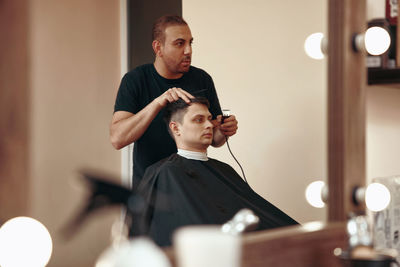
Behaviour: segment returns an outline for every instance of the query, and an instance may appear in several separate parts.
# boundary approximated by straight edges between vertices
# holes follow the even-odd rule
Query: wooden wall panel
[[[352,45],[353,34],[365,32],[366,28],[366,2],[362,0],[358,1],[346,0],[329,0],[329,32],[328,39],[329,45],[328,68],[328,162],[329,196],[328,220],[333,221],[345,221],[350,211],[364,212],[364,205],[355,206],[352,201],[352,191],[357,186],[364,186],[366,177],[366,150],[365,145],[366,125],[366,77],[365,52],[354,52]]]
[[[29,155],[28,129],[29,103],[28,76],[29,69],[28,64],[28,30],[27,1],[3,0],[0,4],[0,225],[12,217],[23,215],[27,212],[29,193],[28,161]]]

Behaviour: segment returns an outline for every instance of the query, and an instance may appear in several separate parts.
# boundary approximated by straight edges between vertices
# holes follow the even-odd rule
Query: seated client
[[[250,209],[259,217],[260,221],[257,230],[267,229],[297,224],[297,222],[256,193],[242,179],[232,167],[220,161],[207,157],[207,150],[213,139],[213,130],[214,126],[211,121],[211,115],[208,109],[209,105],[205,98],[194,98],[189,105],[182,100],[168,104],[164,114],[169,130],[177,145],[178,152],[148,167],[137,189],[137,193],[141,194],[148,204],[143,213],[133,219],[132,232],[133,236],[140,235],[148,235],[160,246],[170,245],[173,231],[182,226],[200,224],[224,224],[229,220],[240,210],[244,208]],[[145,225],[145,231],[141,226]]]

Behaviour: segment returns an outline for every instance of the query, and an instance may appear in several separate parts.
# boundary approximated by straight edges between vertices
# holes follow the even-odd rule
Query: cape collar
[[[204,161],[208,161],[208,158],[206,153],[200,152],[191,151],[180,149],[179,148],[177,154],[183,157],[188,159]]]

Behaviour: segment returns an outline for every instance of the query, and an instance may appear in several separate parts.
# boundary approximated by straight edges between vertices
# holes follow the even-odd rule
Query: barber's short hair
[[[186,21],[180,16],[176,15],[165,15],[157,19],[153,25],[152,34],[153,41],[156,40],[160,41],[162,43],[166,42],[165,41],[165,30],[168,26],[181,25],[187,25]]]
[[[201,104],[207,107],[208,109],[210,106],[209,101],[204,97],[196,97],[190,99],[190,104],[187,103],[182,99],[181,98],[174,102],[171,102],[166,105],[164,112],[164,120],[167,125],[168,130],[172,137],[173,137],[173,135],[169,127],[169,123],[172,121],[176,121],[180,123],[182,123],[184,115],[185,115],[189,106],[190,105],[194,103]]]

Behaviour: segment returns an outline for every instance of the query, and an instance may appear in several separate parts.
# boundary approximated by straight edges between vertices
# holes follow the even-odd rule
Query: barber
[[[176,101],[180,98],[189,103],[191,98],[198,96],[206,97],[210,103],[210,111],[213,117],[213,123],[221,127],[214,127],[214,132],[212,146],[219,147],[225,143],[227,137],[234,135],[238,128],[238,123],[234,115],[225,119],[221,126],[221,109],[213,81],[210,75],[201,69],[191,66],[192,46],[193,38],[189,27],[182,17],[176,16],[163,16],[156,21],[153,26],[153,40],[152,45],[155,56],[154,64],[148,64],[142,65],[127,73],[122,79],[115,102],[114,111],[110,127],[110,135],[111,143],[116,149],[120,149],[134,142],[133,161],[133,187],[137,186],[147,167],[156,162],[176,152],[176,144],[170,136],[163,120],[163,109],[167,103]]]

